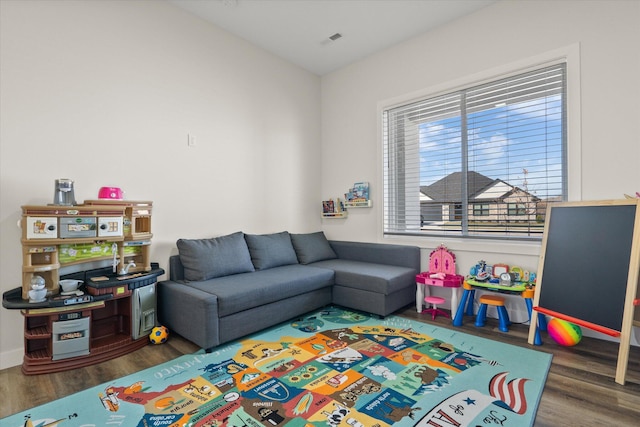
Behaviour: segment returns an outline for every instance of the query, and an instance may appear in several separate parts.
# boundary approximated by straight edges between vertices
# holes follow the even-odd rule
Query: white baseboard
[[[23,362],[23,357],[24,353],[22,348],[18,348],[20,349],[11,350],[0,353],[0,370],[9,368],[15,366],[21,365]]]

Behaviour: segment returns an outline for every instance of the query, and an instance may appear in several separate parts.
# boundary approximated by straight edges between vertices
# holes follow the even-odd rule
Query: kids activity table
[[[462,283],[463,293],[453,321],[453,326],[463,326],[463,318],[465,314],[470,316],[474,316],[473,304],[476,290],[483,290],[514,295],[519,295],[523,298],[526,305],[530,322],[532,313],[534,292],[535,290],[534,286],[523,282],[517,282],[512,286],[502,286],[495,283],[485,282],[481,282],[468,278]],[[535,345],[542,345],[542,340],[539,332],[547,329],[545,316],[538,313],[538,322],[534,342]]]

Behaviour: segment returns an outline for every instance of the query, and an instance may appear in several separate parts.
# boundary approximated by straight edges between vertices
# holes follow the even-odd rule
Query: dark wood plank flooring
[[[497,328],[497,320],[489,319],[485,328],[476,328],[470,318],[466,318],[463,326],[458,330],[486,338],[518,346],[526,347],[553,354],[552,364],[538,410],[535,425],[541,427],[577,426],[581,427],[598,426],[640,426],[640,348],[632,346],[629,360],[626,385],[622,386],[614,382],[618,349],[617,343],[584,337],[581,343],[574,347],[561,347],[546,337],[544,346],[532,347],[527,344],[528,325],[512,325],[509,333],[502,333]],[[158,364],[198,350],[197,346],[173,334],[167,343],[159,346],[147,346],[137,351],[110,361],[72,371],[32,376],[23,376],[19,366],[0,371],[0,418],[19,412],[44,403]],[[414,307],[407,307],[396,314],[415,320],[432,322],[430,316],[417,314]],[[449,319],[438,317],[435,321],[439,326],[453,328]]]

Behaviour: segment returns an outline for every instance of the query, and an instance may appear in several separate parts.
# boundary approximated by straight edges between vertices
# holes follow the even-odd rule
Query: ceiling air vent
[[[340,39],[344,36],[340,33],[337,32],[332,35],[331,35],[327,38],[321,41],[320,44],[326,46],[331,44],[339,39]]]

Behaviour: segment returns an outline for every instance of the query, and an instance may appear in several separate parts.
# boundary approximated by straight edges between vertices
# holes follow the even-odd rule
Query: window
[[[477,204],[473,204],[473,215],[474,217],[479,216],[489,216],[490,214],[489,204],[481,204],[475,203]]]
[[[526,215],[526,210],[525,204],[521,203],[509,203],[507,206],[507,211],[509,216],[521,216]]]
[[[566,63],[560,63],[506,78],[423,99],[416,102],[383,110],[384,210],[384,234],[401,234],[505,238],[540,238],[543,234],[545,206],[550,202],[565,200],[567,195],[566,162]]]

